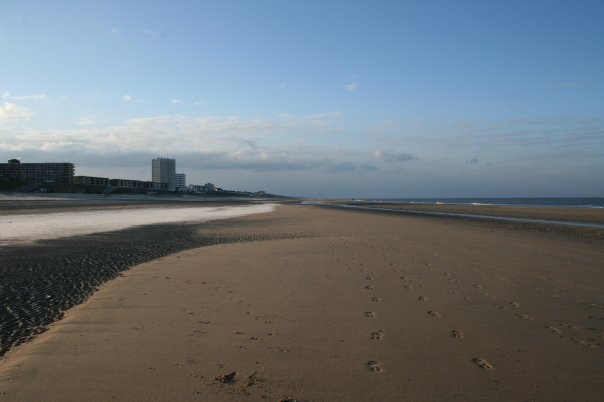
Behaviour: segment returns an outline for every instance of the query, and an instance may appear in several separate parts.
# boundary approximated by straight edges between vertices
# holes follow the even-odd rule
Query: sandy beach
[[[449,213],[481,215],[549,220],[575,222],[584,222],[604,224],[604,208],[596,208],[560,207],[515,205],[478,205],[456,204],[432,204],[410,203],[367,202],[361,201],[346,201],[337,200],[328,202],[339,204],[344,204],[375,208],[385,208],[406,211],[442,212]]]
[[[157,401],[174,400],[424,401],[429,400],[488,401],[598,401],[604,393],[604,249],[601,237],[590,239],[524,230],[523,226],[364,212],[280,204],[273,212],[213,222],[195,228],[203,239],[230,239],[175,253],[136,266],[101,287],[87,301],[67,311],[64,318],[31,341],[15,347],[0,359],[0,400],[98,401],[115,400]]]

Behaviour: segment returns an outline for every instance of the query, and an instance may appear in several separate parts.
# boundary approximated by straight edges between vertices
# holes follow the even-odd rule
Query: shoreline
[[[468,224],[468,221],[282,205],[271,213],[221,221],[197,229],[200,236],[223,238],[242,236],[254,241],[224,243],[178,252],[134,267],[101,287],[84,303],[70,310],[44,334],[11,350],[0,362],[0,399],[93,400],[119,399],[245,400],[335,400],[598,400],[604,389],[604,368],[601,364],[604,342],[604,273],[601,268],[603,242],[591,243],[544,236],[525,230],[503,230],[495,223]],[[234,373],[231,381],[219,376]]]
[[[388,209],[404,211],[413,211],[421,213],[429,212],[458,214],[483,215],[497,217],[505,217],[555,221],[600,224],[604,225],[604,208],[586,208],[551,206],[532,206],[510,205],[477,205],[455,204],[427,204],[405,203],[385,203],[342,201],[329,201],[329,204],[343,206],[347,205],[357,207],[361,207],[369,209]]]
[[[53,199],[42,197],[25,196],[25,201],[17,198],[8,200],[0,198],[0,215],[31,214],[37,214],[67,212],[116,210],[125,209],[184,207],[217,206],[248,205],[262,203],[271,203],[276,201],[270,199],[212,198],[184,198],[179,200],[172,198],[167,199],[157,198],[126,198],[111,196],[105,198],[99,197],[77,198],[65,198]]]
[[[481,221],[495,221],[516,223],[523,224],[546,225],[552,225],[601,230],[604,230],[604,223],[581,222],[577,221],[544,219],[529,217],[521,217],[513,215],[513,211],[507,214],[487,215],[481,214],[479,210],[472,210],[467,213],[439,211],[429,209],[419,210],[402,206],[393,208],[378,206],[371,206],[330,203],[313,203],[308,205],[330,208],[350,209],[368,212],[395,213],[419,216],[447,218],[470,219]],[[558,214],[552,214],[551,216],[555,216]]]

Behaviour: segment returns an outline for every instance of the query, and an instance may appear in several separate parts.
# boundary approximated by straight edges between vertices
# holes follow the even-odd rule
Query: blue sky
[[[214,182],[223,187],[298,195],[336,197],[523,196],[604,196],[604,3],[597,1],[379,1],[156,1],[51,2],[3,1],[0,7],[0,158],[33,161],[75,161],[77,174],[150,179],[150,158],[161,155],[177,158],[177,170],[186,172],[190,183]]]

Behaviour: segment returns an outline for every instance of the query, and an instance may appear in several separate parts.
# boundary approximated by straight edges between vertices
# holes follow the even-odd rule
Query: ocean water
[[[259,204],[248,206],[198,207],[154,208],[64,212],[56,213],[11,215],[0,215],[0,246],[15,244],[21,244],[43,239],[49,239],[120,230],[136,226],[165,223],[194,222],[204,222],[212,220],[231,218],[252,214],[272,212],[276,204]]]
[[[604,197],[593,197],[581,198],[578,197],[574,198],[407,198],[385,199],[364,199],[361,201],[366,201],[380,203],[406,203],[429,204],[476,205],[506,205],[529,206],[575,207],[582,208],[604,208]]]

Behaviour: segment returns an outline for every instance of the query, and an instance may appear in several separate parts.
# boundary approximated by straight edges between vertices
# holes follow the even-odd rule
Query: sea
[[[410,203],[435,205],[439,204],[462,205],[504,205],[527,206],[562,207],[585,208],[604,208],[604,197],[579,197],[547,198],[506,198],[399,198],[373,199],[369,198],[355,200],[360,201],[382,203]]]

